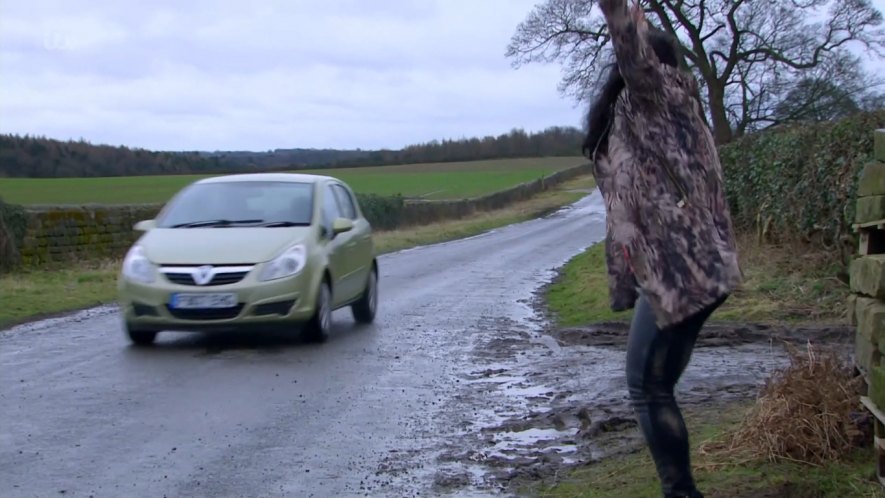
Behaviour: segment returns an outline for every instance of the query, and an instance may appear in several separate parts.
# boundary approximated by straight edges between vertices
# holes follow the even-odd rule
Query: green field
[[[343,180],[358,192],[385,195],[399,194],[409,197],[423,197],[429,199],[453,199],[479,196],[539,178],[586,161],[583,157],[557,157],[551,158],[511,159],[447,163],[435,163],[320,170],[305,170],[299,172],[326,174]],[[182,187],[207,175],[170,175],[164,176],[35,179],[27,178],[0,178],[0,196],[7,202],[21,204],[82,204],[91,203],[114,204],[164,202]]]

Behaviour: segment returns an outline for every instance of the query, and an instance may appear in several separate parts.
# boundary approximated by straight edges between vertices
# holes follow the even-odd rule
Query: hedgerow
[[[24,238],[27,227],[27,216],[23,207],[17,205],[5,203],[0,197],[0,271],[6,271],[18,266],[20,259],[19,248]]]
[[[373,228],[382,230],[387,229],[393,229],[399,226],[400,219],[406,202],[402,196],[383,196],[372,194],[362,194],[358,193],[357,198],[364,215],[367,220],[372,224]]]
[[[770,129],[750,135],[721,147],[719,151],[724,172],[726,189],[736,228],[757,233],[762,240],[772,242],[801,240],[844,251],[854,242],[851,227],[854,216],[858,178],[864,166],[872,160],[874,129],[885,127],[885,109],[876,112],[859,113],[841,121],[798,125]]]

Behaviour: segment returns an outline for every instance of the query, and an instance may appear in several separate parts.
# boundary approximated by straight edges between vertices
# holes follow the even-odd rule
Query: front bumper
[[[249,328],[287,327],[308,321],[314,315],[317,285],[313,284],[313,274],[306,269],[297,275],[268,282],[259,282],[254,270],[236,284],[206,287],[173,283],[165,275],[159,274],[151,285],[134,282],[120,275],[118,282],[119,301],[124,320],[130,327],[145,330],[226,330]],[[170,306],[171,296],[176,293],[234,293],[237,297],[237,305],[233,308],[176,310]]]

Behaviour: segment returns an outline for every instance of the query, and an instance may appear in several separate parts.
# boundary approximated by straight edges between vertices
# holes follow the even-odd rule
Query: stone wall
[[[27,230],[19,248],[21,264],[26,267],[37,267],[55,263],[87,259],[120,258],[140,234],[133,229],[134,224],[141,220],[154,218],[159,211],[161,204],[112,206],[96,205],[70,206],[31,206],[27,208],[28,221]]]
[[[27,230],[18,245],[19,260],[15,266],[33,268],[79,260],[113,258],[120,258],[140,234],[133,229],[134,224],[142,220],[154,218],[161,208],[161,204],[135,205],[30,206],[26,207],[27,221]],[[448,219],[458,219],[476,212],[501,208],[518,201],[527,199],[564,181],[590,172],[590,163],[560,171],[541,179],[488,195],[472,199],[445,201],[408,201],[403,204],[392,228],[425,224]]]
[[[858,252],[850,267],[850,285],[852,293],[849,299],[849,315],[852,325],[856,327],[855,348],[855,364],[868,383],[868,400],[879,413],[885,412],[885,364],[882,360],[885,355],[885,129],[875,130],[875,149],[874,160],[865,166],[858,183],[857,207],[854,227],[858,234],[859,243]],[[879,442],[883,437],[877,426],[876,443],[879,451],[885,458],[885,446],[878,448]]]
[[[575,167],[559,171],[550,175],[531,182],[524,183],[508,189],[472,199],[452,200],[406,201],[398,221],[399,227],[405,227],[426,224],[444,220],[459,219],[478,212],[499,209],[520,201],[526,200],[557,185],[581,175],[592,173],[592,166],[589,162]]]

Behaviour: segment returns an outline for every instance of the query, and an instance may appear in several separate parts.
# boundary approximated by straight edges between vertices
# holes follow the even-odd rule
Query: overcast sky
[[[553,125],[580,126],[582,108],[556,91],[561,69],[556,65],[529,65],[514,71],[503,52],[516,27],[539,0],[334,0],[242,1],[0,0],[0,132],[37,135],[159,150],[263,150],[295,147],[394,148],[435,139],[496,135],[517,127],[533,132]],[[878,9],[885,10],[885,0],[873,0]]]

